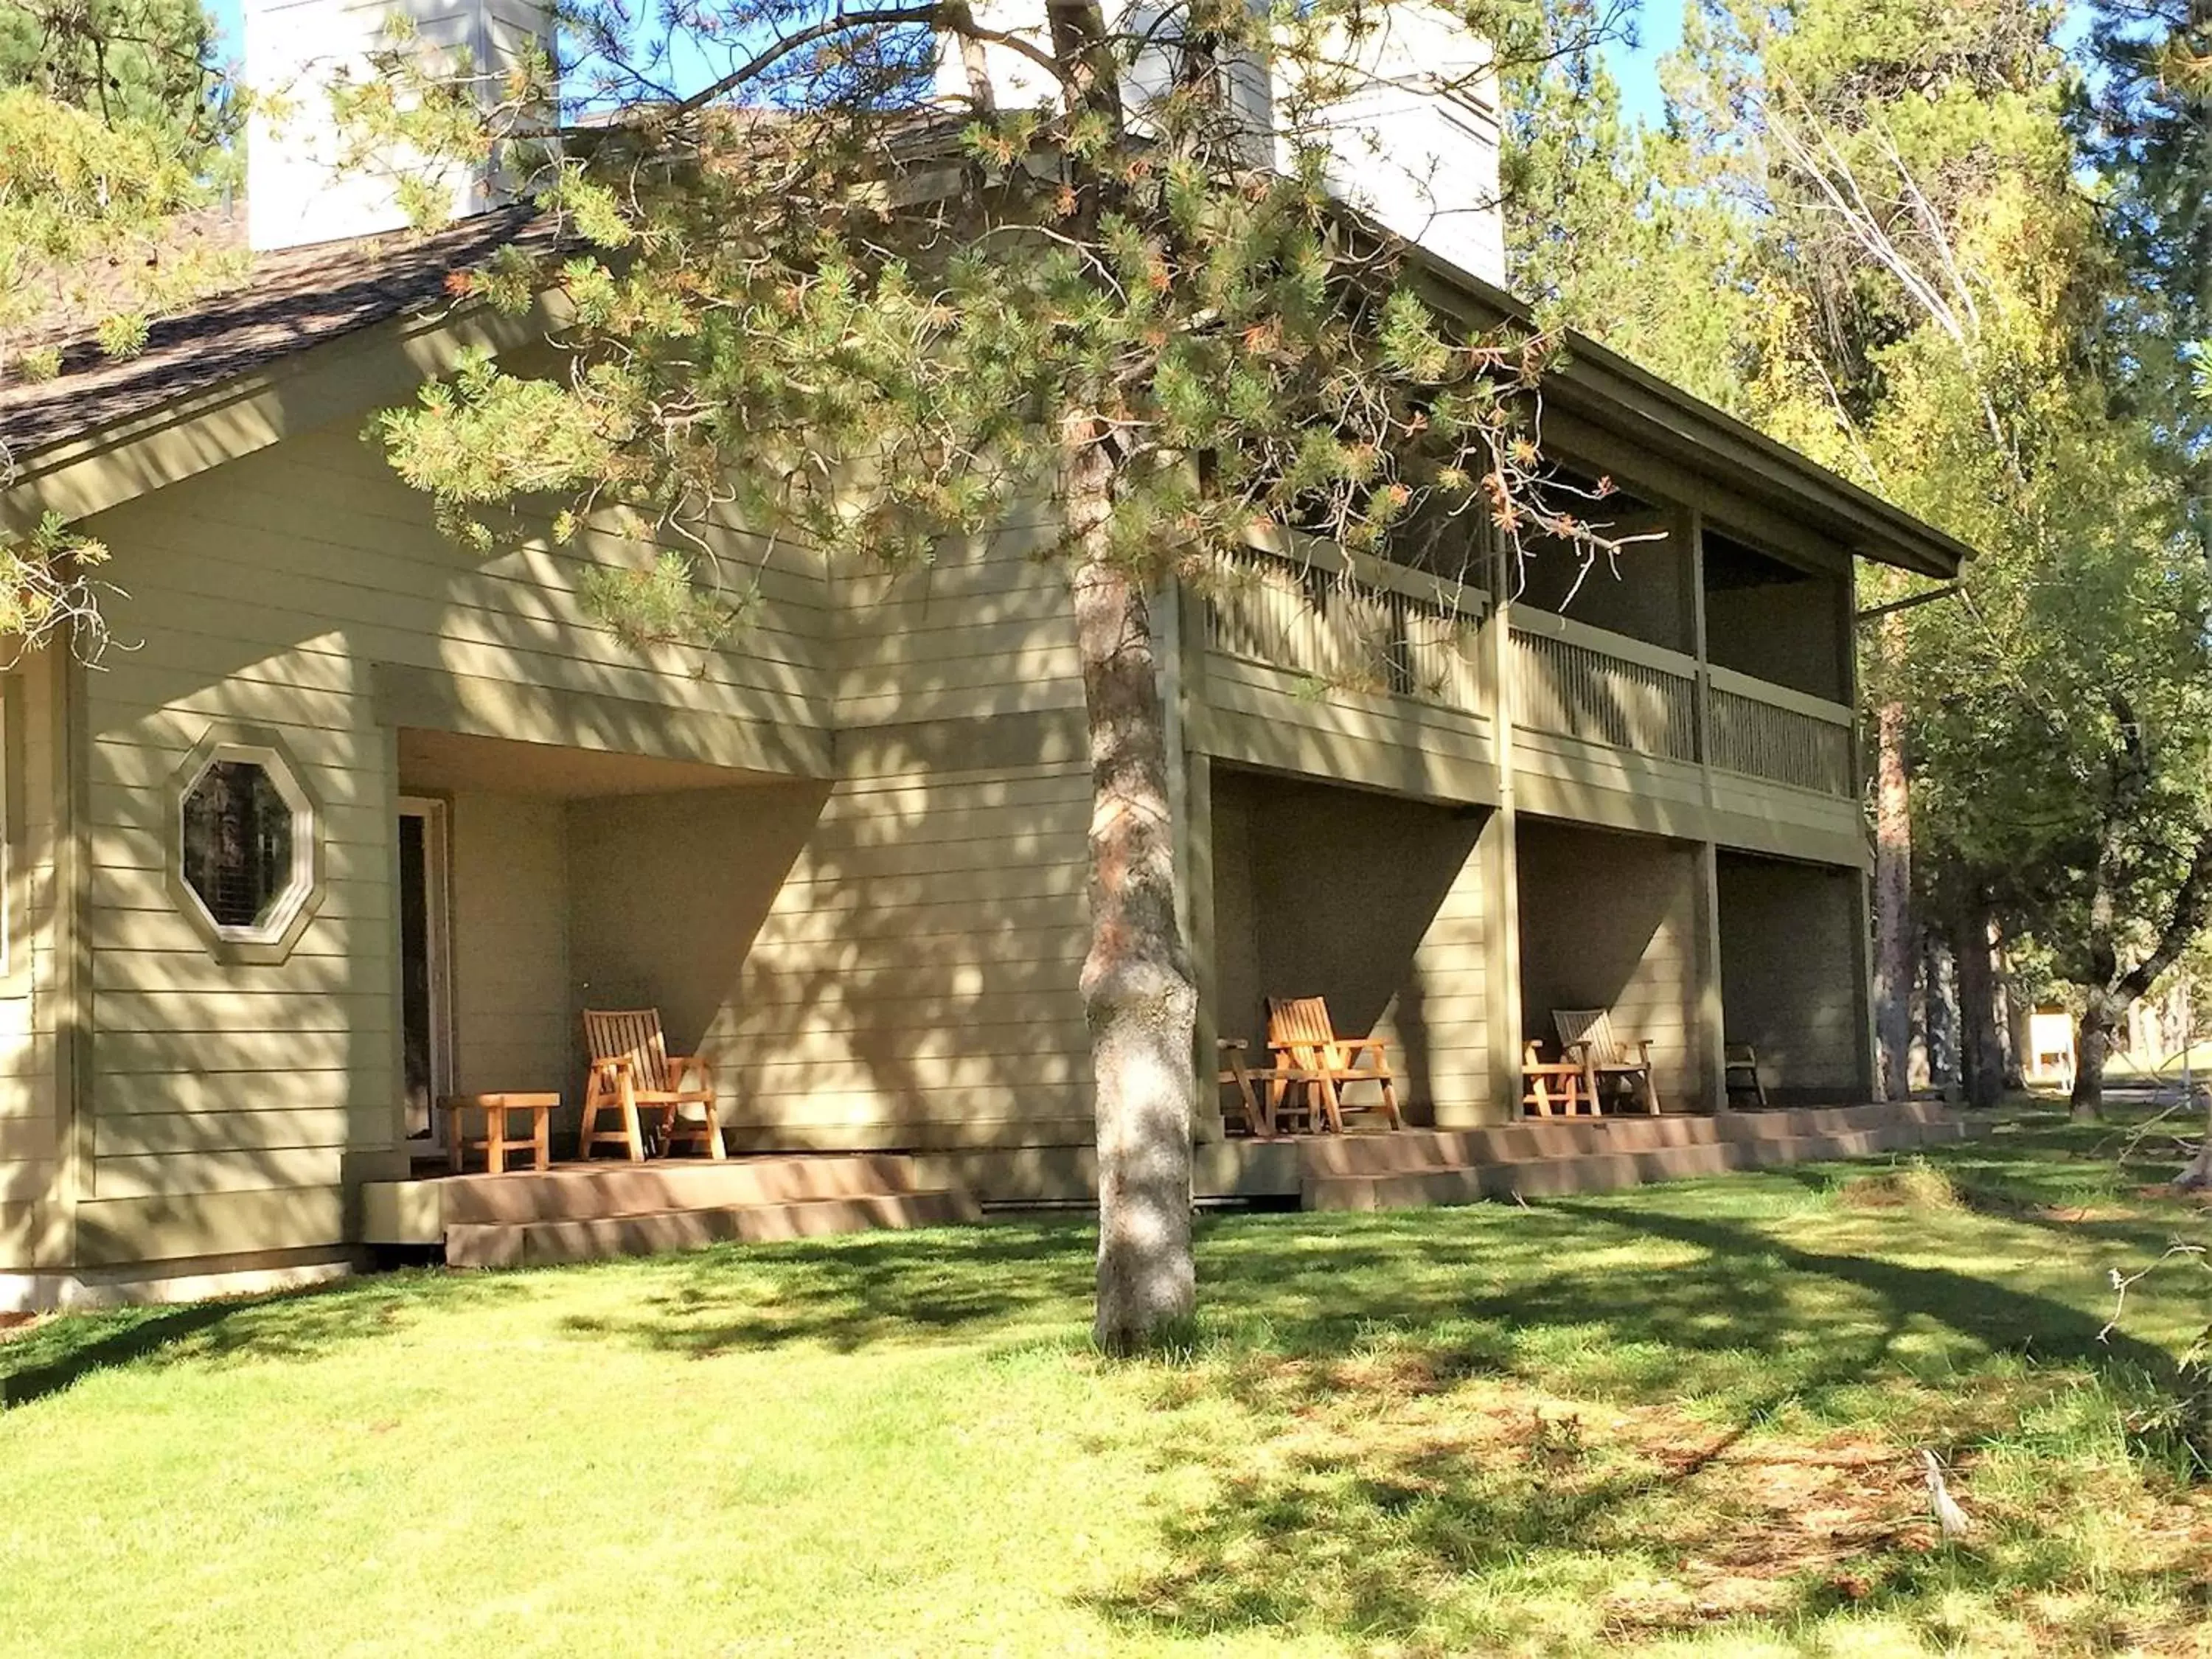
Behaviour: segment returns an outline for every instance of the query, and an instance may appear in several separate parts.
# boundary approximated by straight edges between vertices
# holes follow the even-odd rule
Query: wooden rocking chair
[[[1291,1086],[1303,1085],[1316,1092],[1329,1128],[1341,1133],[1343,1110],[1381,1110],[1395,1130],[1403,1124],[1382,1041],[1374,1037],[1347,1038],[1335,1034],[1324,998],[1268,999],[1268,1043],[1277,1067],[1285,1073]],[[1341,1098],[1340,1085],[1370,1081],[1380,1084],[1380,1107],[1346,1107]]]
[[[1608,1009],[1553,1010],[1553,1021],[1563,1051],[1581,1060],[1590,1079],[1594,1110],[1602,1110],[1604,1088],[1608,1081],[1618,1082],[1632,1095],[1640,1095],[1646,1112],[1656,1115],[1662,1110],[1653,1066],[1650,1039],[1624,1043],[1613,1030]]]
[[[701,1057],[669,1055],[658,1010],[585,1011],[582,1016],[590,1064],[578,1156],[588,1162],[599,1144],[623,1146],[630,1161],[642,1161],[646,1155],[639,1109],[659,1112],[659,1149],[665,1155],[679,1141],[698,1141],[706,1157],[719,1160],[726,1157],[711,1070]],[[620,1112],[620,1127],[599,1128],[602,1113]],[[697,1122],[686,1122],[684,1113],[693,1106],[702,1112]]]

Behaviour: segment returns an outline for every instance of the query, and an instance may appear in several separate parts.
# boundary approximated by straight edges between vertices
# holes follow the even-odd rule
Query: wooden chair
[[[1566,1115],[1575,1115],[1578,1104],[1586,1105],[1590,1115],[1596,1115],[1598,1109],[1594,1081],[1583,1060],[1572,1058],[1553,1061],[1543,1060],[1541,1041],[1529,1038],[1524,1044],[1522,1068],[1524,1084],[1523,1112],[1546,1117],[1554,1116],[1553,1106],[1556,1102]]]
[[[1234,1087],[1249,1133],[1256,1138],[1270,1139],[1282,1131],[1292,1117],[1303,1117],[1309,1133],[1313,1126],[1313,1091],[1301,1082],[1303,1074],[1280,1066],[1252,1067],[1244,1060],[1250,1045],[1244,1039],[1218,1039],[1218,1048],[1225,1064],[1217,1075],[1219,1085]],[[1264,1097],[1259,1085],[1266,1086]]]
[[[1737,1103],[1739,1095],[1747,1097],[1750,1103],[1764,1109],[1769,1103],[1759,1071],[1759,1062],[1754,1046],[1748,1044],[1724,1044],[1724,1094],[1731,1107]]]
[[[657,1009],[626,1011],[585,1011],[582,1016],[590,1066],[584,1105],[579,1156],[588,1162],[599,1144],[621,1145],[632,1162],[646,1157],[639,1109],[659,1112],[659,1141],[664,1154],[680,1141],[699,1141],[706,1156],[717,1160],[726,1158],[711,1070],[700,1057],[669,1055]],[[602,1130],[599,1126],[602,1113],[619,1111],[620,1127]],[[702,1114],[697,1123],[687,1123],[683,1114],[692,1106]]]
[[[1632,1095],[1640,1094],[1646,1111],[1656,1115],[1662,1110],[1651,1057],[1652,1044],[1649,1038],[1626,1044],[1613,1033],[1608,1009],[1553,1010],[1553,1020],[1562,1049],[1571,1057],[1579,1052],[1589,1079],[1594,1109],[1602,1110],[1604,1085],[1617,1081]]]
[[[1356,1082],[1376,1082],[1382,1090],[1380,1108],[1352,1107],[1353,1110],[1380,1109],[1394,1129],[1403,1126],[1395,1095],[1395,1081],[1382,1041],[1374,1037],[1348,1038],[1335,1034],[1324,998],[1312,998],[1268,999],[1268,1043],[1276,1067],[1290,1074],[1285,1087],[1305,1086],[1316,1093],[1329,1128],[1340,1133],[1343,1127],[1341,1085]]]

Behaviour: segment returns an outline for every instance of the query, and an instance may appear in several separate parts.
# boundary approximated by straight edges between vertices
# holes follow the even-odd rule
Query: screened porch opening
[[[1480,1104],[1488,1095],[1484,968],[1484,908],[1475,857],[1488,810],[1440,805],[1217,765],[1212,773],[1214,1013],[1219,1037],[1244,1040],[1255,1063],[1266,1063],[1268,998],[1322,997],[1339,1034],[1384,1038],[1407,1123],[1426,1125]],[[1346,1104],[1373,1102],[1380,1093],[1374,1084],[1347,1085]]]
[[[1871,1079],[1866,1072],[1867,1010],[1857,939],[1859,875],[1854,871],[1723,850],[1717,858],[1723,1011],[1728,1042],[1753,1048],[1768,1103],[1779,1106],[1855,1104],[1871,1099]]]
[[[425,1161],[440,1157],[446,1128],[434,1103],[443,1096],[558,1091],[552,1136],[556,1158],[574,1146],[586,1066],[580,1017],[584,1008],[659,1009],[672,1050],[712,1049],[728,1018],[745,958],[827,796],[826,784],[647,756],[406,729],[398,733],[400,817],[394,825],[403,1091],[410,1142]]]
[[[1694,1053],[1698,992],[1695,950],[1697,848],[1662,837],[1604,830],[1523,813],[1516,823],[1522,1041],[1536,1041],[1545,1060],[1565,1060],[1556,1022],[1561,1012],[1604,1010],[1615,1036],[1625,1044],[1652,1042],[1653,1079],[1663,1111],[1701,1110],[1707,1102]],[[1607,1112],[1624,1109],[1608,1100]]]

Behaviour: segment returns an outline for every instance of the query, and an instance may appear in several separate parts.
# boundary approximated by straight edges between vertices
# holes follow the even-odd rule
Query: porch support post
[[[1854,879],[1851,969],[1855,1014],[1852,1022],[1856,1095],[1869,1102],[1879,1097],[1878,1046],[1873,993],[1873,908],[1870,875],[1873,852],[1870,835],[1865,844],[1868,861]],[[1856,589],[1857,561],[1847,558],[1839,592],[1835,626],[1840,637],[1838,653],[1844,678],[1843,702],[1856,711],[1860,706]],[[1850,778],[1863,787],[1869,775],[1861,728],[1854,722],[1850,735]]]
[[[1516,1119],[1520,1114],[1522,1013],[1513,744],[1513,664],[1509,594],[1512,575],[1503,548],[1493,547],[1490,562],[1492,605],[1483,624],[1481,664],[1488,695],[1498,801],[1479,837],[1476,854],[1485,905],[1484,957],[1489,1083],[1487,1100],[1452,1109],[1437,1103],[1437,1127],[1452,1127]]]
[[[1226,1135],[1217,1085],[1218,988],[1215,957],[1211,766],[1203,732],[1205,611],[1181,582],[1171,579],[1163,598],[1158,627],[1169,746],[1170,806],[1176,819],[1177,920],[1187,943],[1196,992],[1193,1060],[1198,1082],[1193,1127],[1196,1143],[1219,1141]]]
[[[1721,963],[1721,941],[1717,844],[1707,840],[1697,844],[1693,879],[1693,951],[1692,957],[1694,1017],[1690,1028],[1692,1068],[1705,1109],[1717,1113],[1728,1110],[1725,1060],[1725,1014]]]
[[[1726,1111],[1725,1019],[1721,973],[1717,846],[1707,838],[1697,842],[1692,883],[1692,1018],[1687,1030],[1692,1049],[1689,1060],[1698,1097],[1705,1110]],[[1694,738],[1700,770],[1703,800],[1710,812],[1716,805],[1712,763],[1712,718],[1701,513],[1694,507],[1684,507],[1674,516],[1674,533],[1682,544],[1685,582],[1682,596],[1685,630],[1697,667],[1693,685]]]
[[[1880,1099],[1875,1009],[1872,990],[1872,943],[1874,922],[1870,875],[1861,870],[1853,881],[1853,912],[1851,975],[1855,1007],[1852,1028],[1856,1095],[1863,1101]]]

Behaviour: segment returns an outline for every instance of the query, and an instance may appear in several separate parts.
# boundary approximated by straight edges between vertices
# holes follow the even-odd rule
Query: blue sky
[[[1663,102],[1657,78],[1657,60],[1680,43],[1683,13],[1680,0],[1645,0],[1640,8],[1638,26],[1638,44],[1633,48],[1619,45],[1607,49],[1607,61],[1621,88],[1623,111],[1626,116],[1656,125],[1663,113]]]
[[[1608,55],[1612,69],[1621,83],[1626,112],[1656,122],[1661,112],[1661,98],[1656,73],[1658,58],[1680,41],[1681,19],[1680,0],[1645,0],[1639,27],[1641,43],[1637,48],[1614,47]],[[207,0],[222,33],[222,55],[228,59],[243,58],[242,0]]]

